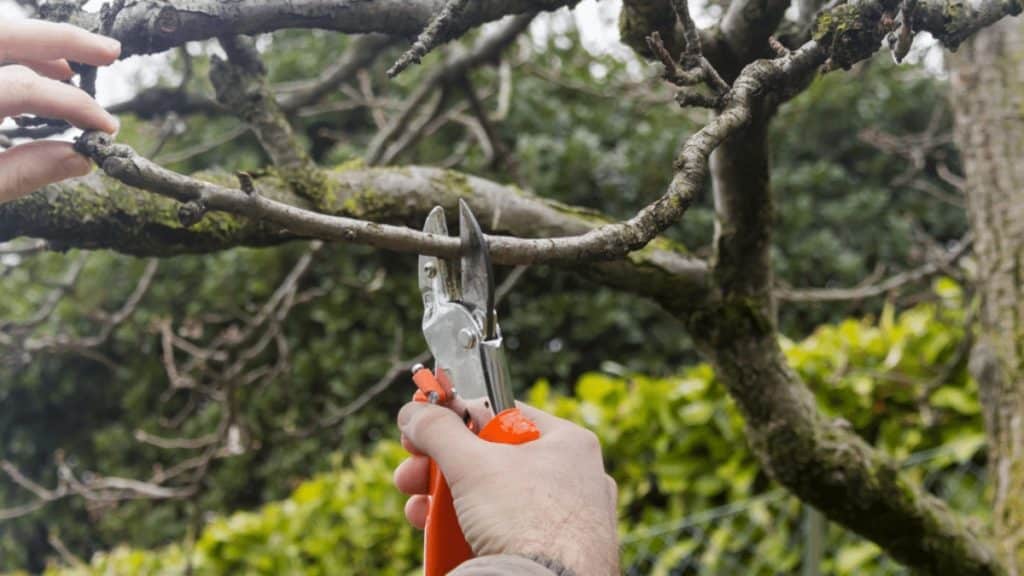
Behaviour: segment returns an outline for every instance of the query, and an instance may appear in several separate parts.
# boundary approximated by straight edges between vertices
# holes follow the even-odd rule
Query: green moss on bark
[[[852,64],[868,57],[878,50],[885,35],[889,31],[882,23],[885,8],[873,3],[850,3],[840,5],[829,11],[820,14],[814,25],[813,38],[821,44],[829,48],[831,62],[834,67],[849,68]]]

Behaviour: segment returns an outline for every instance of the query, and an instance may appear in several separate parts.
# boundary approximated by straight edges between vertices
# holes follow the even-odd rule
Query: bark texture
[[[122,42],[122,58],[134,55],[158,53],[187,42],[240,34],[252,35],[289,28],[322,28],[350,34],[381,33],[402,36],[417,35],[445,5],[445,0],[234,0],[229,2],[217,0],[132,0],[109,3],[107,8],[98,14],[81,10],[76,2],[64,0],[44,5],[41,13],[46,19],[69,21],[84,28],[115,37]],[[552,10],[576,4],[573,0],[482,0],[470,4],[450,32],[454,37],[473,27],[510,15],[541,10]]]
[[[994,525],[999,549],[1011,575],[1024,574],[1024,164],[1020,161],[1024,153],[1024,28],[1019,20],[1004,21],[970,39],[951,60],[953,97],[956,114],[956,137],[961,150],[966,174],[968,207],[977,261],[977,286],[981,299],[979,333],[969,366],[980,385],[988,438],[989,469],[993,487]]]
[[[725,141],[712,156],[712,169],[716,215],[715,259],[711,270],[719,299],[690,316],[689,331],[744,415],[749,443],[768,473],[782,485],[832,519],[884,546],[892,556],[923,574],[948,575],[991,575],[1004,573],[986,541],[940,501],[901,474],[897,465],[840,423],[831,421],[819,411],[812,393],[786,362],[775,326],[771,242],[774,211],[766,130],[772,110],[759,110],[747,128]]]
[[[241,246],[264,246],[277,244],[303,236],[269,222],[211,210],[197,219],[182,216],[185,205],[171,198],[143,193],[119,181],[97,174],[46,187],[20,200],[0,206],[0,242],[21,236],[44,238],[55,248],[111,249],[140,256],[169,256],[185,253],[205,253]],[[323,208],[325,214],[419,228],[433,206],[444,205],[450,215],[458,214],[457,200],[466,198],[488,232],[520,236],[530,234],[557,236],[581,234],[608,221],[599,213],[546,200],[509,186],[447,170],[426,167],[370,168],[358,165],[341,167],[326,172],[328,196]],[[687,254],[684,248],[663,239],[655,239],[650,245],[619,260],[585,263],[575,269],[598,282],[654,299],[680,316],[700,305],[708,295],[706,264]],[[258,196],[298,208],[311,209],[310,201],[298,195],[276,174],[254,180]],[[194,175],[203,182],[221,186],[238,185],[234,176],[220,171]]]

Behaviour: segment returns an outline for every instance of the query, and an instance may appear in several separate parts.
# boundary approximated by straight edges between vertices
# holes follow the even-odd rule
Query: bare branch
[[[365,157],[369,164],[378,164],[387,154],[387,148],[410,123],[423,104],[436,89],[465,75],[469,70],[483,65],[495,59],[525,31],[535,14],[526,14],[514,18],[497,31],[482,38],[468,51],[451,58],[418,83],[414,91],[405,101],[401,112],[393,118],[386,129],[379,132],[368,147]]]
[[[775,297],[783,301],[794,302],[820,302],[859,301],[888,294],[908,284],[913,284],[942,272],[952,266],[970,250],[971,242],[969,237],[958,242],[956,246],[937,259],[931,260],[916,268],[904,271],[877,282],[871,282],[857,287],[847,288],[798,289],[776,287],[774,291]]]
[[[290,124],[266,82],[266,70],[252,40],[244,37],[220,37],[220,43],[229,57],[226,62],[214,56],[211,63],[211,80],[217,93],[218,100],[227,108],[233,111],[252,128],[260,143],[284,178],[298,194],[312,201],[315,207],[320,205],[327,194],[324,176],[295,136]]]
[[[10,255],[17,256],[25,256],[34,254],[45,251],[49,248],[49,244],[44,240],[36,240],[25,242],[7,242],[0,244],[0,256]]]
[[[62,540],[57,532],[50,530],[47,535],[47,541],[60,556],[63,561],[74,568],[79,569],[85,568],[85,562],[70,551]]]
[[[134,435],[136,440],[142,443],[151,445],[163,449],[182,449],[195,450],[205,448],[216,443],[221,439],[215,434],[209,434],[195,438],[168,438],[152,434],[142,430],[137,430]]]
[[[825,55],[815,43],[811,43],[781,60],[752,64],[736,81],[728,104],[721,115],[688,139],[677,161],[679,169],[664,196],[641,210],[628,221],[600,226],[574,238],[522,239],[491,235],[488,240],[496,262],[510,264],[562,261],[614,260],[641,248],[684,214],[707,173],[708,156],[719,143],[750,120],[750,107],[776,87],[781,88],[777,97],[787,96],[787,80],[792,76],[808,76]],[[127,146],[113,144],[105,133],[87,132],[76,143],[77,149],[93,159],[110,175],[130,185],[170,197],[185,203],[193,202],[212,210],[221,210],[275,223],[292,233],[307,237],[361,243],[388,249],[449,257],[457,256],[459,244],[456,238],[439,237],[408,229],[308,211],[256,194],[247,194],[240,190],[197,180],[169,171],[140,156]]]
[[[496,167],[504,165],[511,171],[515,171],[511,161],[509,149],[499,137],[493,124],[477,92],[468,76],[463,76],[460,85],[470,106],[469,108],[478,123],[483,135],[481,141],[485,150],[489,150],[489,154],[485,154],[491,167]]]
[[[403,54],[387,72],[388,76],[392,78],[396,76],[411,64],[419,64],[424,56],[439,45],[454,38],[468,5],[470,4],[470,0],[447,0],[444,6],[431,21],[408,50]]]
[[[140,156],[127,146],[113,144],[105,133],[85,133],[78,141],[78,148],[94,159],[110,175],[130,185],[171,197],[185,203],[196,202],[211,210],[221,210],[275,223],[291,233],[307,237],[367,244],[387,249],[450,257],[457,256],[460,246],[456,238],[434,236],[403,227],[377,224],[355,219],[312,212],[256,194],[247,194],[240,190],[197,180],[169,171]],[[742,122],[744,118],[738,114],[725,122],[706,128],[691,139],[687,150],[695,162],[686,173],[690,177],[678,178],[667,196],[646,208],[628,222],[602,226],[577,237],[535,240],[491,236],[489,240],[496,263],[525,264],[546,261],[581,261],[619,258],[643,246],[684,212],[706,164],[706,155],[732,123]]]
[[[17,469],[11,462],[4,460],[0,460],[0,467],[14,483],[31,493],[41,500],[52,500],[59,496],[59,489],[55,490],[50,490],[45,488],[28,478]]]
[[[239,246],[265,246],[299,238],[299,234],[283,231],[273,224],[218,212],[209,213],[201,223],[186,230],[176,218],[176,201],[155,195],[139,194],[116,180],[96,175],[51,186],[15,202],[0,205],[0,241],[20,235],[44,238],[65,246],[114,249],[124,253],[148,256],[166,256],[183,253],[203,253]],[[331,213],[419,227],[430,210],[439,204],[452,208],[460,196],[467,199],[485,227],[496,233],[519,235],[577,236],[607,221],[600,213],[547,201],[516,188],[441,169],[411,166],[398,169],[347,169],[328,172],[336,197]],[[594,280],[625,291],[663,299],[663,304],[681,310],[698,308],[708,293],[707,264],[662,239],[656,239],[651,246],[622,260],[586,264],[573,268]],[[299,208],[308,206],[272,174],[257,180],[258,194]],[[209,173],[205,177],[224,183],[234,183],[234,175]],[[81,210],[88,208],[89,218],[81,218]]]
[[[250,126],[244,124],[241,124],[207,141],[179,150],[166,152],[155,159],[158,163],[165,164],[171,164],[179,162],[183,162],[204,154],[230,142],[246,134],[251,130]]]
[[[285,431],[291,437],[306,438],[319,431],[333,427],[344,422],[346,418],[357,412],[368,404],[375,398],[398,382],[409,382],[409,370],[413,365],[425,363],[431,357],[429,352],[424,352],[414,358],[395,361],[383,376],[343,407],[330,409],[327,414],[317,419],[313,426],[295,430]]]
[[[354,77],[358,71],[366,68],[383,52],[394,43],[394,38],[383,35],[372,34],[354,38],[345,53],[316,79],[278,96],[282,109],[291,113],[316,103]]]
[[[70,14],[56,14],[84,28],[117,38],[122,44],[122,59],[133,55],[157,53],[191,41],[204,40],[227,35],[252,35],[290,28],[320,28],[351,34],[380,33],[395,36],[409,36],[420,33],[446,4],[446,0],[384,0],[372,2],[360,0],[243,0],[228,2],[217,0],[137,0],[107,9],[103,15],[80,11]],[[556,9],[572,4],[574,0],[479,0],[468,3],[458,19],[446,33],[447,40],[457,37],[471,28],[515,14]]]
[[[228,113],[225,109],[216,102],[204,96],[176,88],[160,87],[155,87],[140,91],[129,100],[112,105],[107,109],[113,114],[133,114],[143,119],[151,119],[161,117],[169,112],[173,112],[181,116],[185,116],[201,114],[213,116]]]
[[[65,274],[64,279],[60,281],[56,287],[50,291],[42,304],[30,318],[22,322],[0,322],[0,335],[11,334],[18,336],[24,335],[48,320],[54,312],[61,301],[74,287],[88,259],[88,254],[83,254],[74,259]]]
[[[32,356],[41,352],[72,352],[108,364],[113,364],[101,354],[94,350],[108,340],[114,330],[125,322],[135,311],[151,285],[158,268],[158,260],[150,259],[132,292],[117,310],[111,313],[98,313],[99,329],[93,334],[81,338],[63,330],[53,335],[32,335],[33,330],[52,314],[57,302],[63,297],[63,293],[70,289],[71,283],[62,284],[50,294],[45,305],[35,314],[30,322],[19,324],[10,323],[0,327],[0,344],[10,350],[9,354],[12,362],[20,364],[28,361]],[[73,278],[77,279],[83,259],[78,259],[72,268]],[[79,266],[76,272],[75,266]]]
[[[304,81],[270,86],[282,109],[288,115],[301,113],[322,100],[368,66],[395,41],[392,37],[374,34],[354,38],[348,49],[316,78]],[[129,100],[107,107],[112,114],[134,114],[143,119],[157,118],[172,112],[180,116],[202,115],[213,116],[225,115],[231,112],[215,101],[205,96],[184,90],[183,86],[172,88],[158,86],[140,91]]]

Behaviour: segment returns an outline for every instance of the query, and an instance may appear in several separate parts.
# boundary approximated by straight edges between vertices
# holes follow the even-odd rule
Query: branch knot
[[[189,201],[181,205],[178,210],[178,218],[183,227],[188,228],[200,222],[204,217],[207,211],[207,207],[202,198]]]

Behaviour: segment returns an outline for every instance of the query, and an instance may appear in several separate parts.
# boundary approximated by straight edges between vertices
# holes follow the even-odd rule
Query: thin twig
[[[388,77],[393,78],[410,65],[420,63],[423,57],[437,46],[454,38],[456,26],[460,24],[462,14],[470,3],[470,0],[449,0],[418,37],[414,43],[395,63],[387,72]]]

